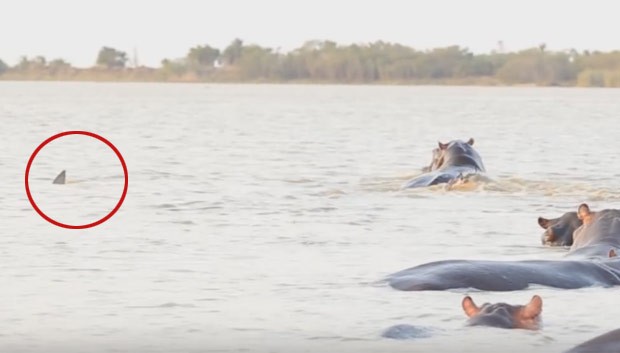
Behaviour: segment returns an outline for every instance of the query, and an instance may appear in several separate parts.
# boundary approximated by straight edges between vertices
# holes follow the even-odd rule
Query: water
[[[537,216],[555,217],[585,201],[594,209],[619,207],[618,168],[620,89],[431,87],[32,83],[1,82],[0,87],[0,116],[3,120],[0,183],[0,280],[2,311],[0,325],[0,352],[113,352],[124,351],[159,352],[339,351],[372,352],[492,352],[499,351],[558,352],[617,326],[619,288],[567,290],[541,288],[505,293],[475,292],[400,292],[375,282],[387,274],[428,261],[459,258],[504,260],[560,258],[566,250],[541,247]],[[32,209],[24,189],[25,164],[36,147],[47,138],[65,130],[87,130],[105,137],[121,151],[129,170],[129,192],[117,215],[94,229],[70,230],[50,225]],[[92,222],[108,212],[122,193],[123,175],[118,158],[102,143],[77,136],[44,148],[34,161],[30,177],[35,200],[52,216],[71,224]],[[473,137],[490,176],[498,182],[468,191],[447,191],[442,188],[400,191],[398,187],[428,162],[437,140]],[[543,329],[539,332],[466,327],[460,301],[468,293],[478,302],[526,303],[534,293],[543,297]],[[431,337],[404,341],[381,338],[381,333],[392,325],[411,325],[432,331]],[[64,168],[73,184],[51,185],[51,181]]]

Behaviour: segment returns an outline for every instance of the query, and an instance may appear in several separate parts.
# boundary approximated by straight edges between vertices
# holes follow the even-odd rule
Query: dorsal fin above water
[[[64,170],[54,179],[53,184],[65,184],[66,178],[66,170]]]

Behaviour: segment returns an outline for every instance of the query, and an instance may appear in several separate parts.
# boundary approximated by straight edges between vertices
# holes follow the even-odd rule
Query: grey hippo
[[[480,306],[476,305],[472,298],[469,296],[464,297],[462,301],[462,307],[468,318],[466,325],[471,326],[488,326],[497,328],[538,330],[540,327],[540,318],[542,310],[542,298],[535,294],[527,305],[513,305],[501,302],[499,303],[485,303]],[[390,327],[382,333],[382,337],[394,339],[417,339],[430,337],[435,330],[428,327],[417,326],[405,324],[401,324]]]
[[[541,240],[543,245],[556,246],[569,246],[573,245],[573,234],[584,222],[589,224],[593,219],[593,217],[596,213],[590,211],[590,207],[585,203],[580,205],[577,212],[568,212],[558,218],[552,219],[547,219],[543,217],[538,217],[538,223],[545,231],[542,236]]]
[[[469,295],[462,300],[462,307],[464,311],[469,318],[467,324],[471,326],[487,326],[510,329],[519,329],[538,330],[540,327],[540,317],[542,310],[542,298],[535,294],[527,305],[513,305],[505,303],[495,303],[493,304],[485,303],[481,306],[477,306]]]
[[[539,217],[538,222],[541,227],[545,230],[542,236],[542,241],[543,245],[557,246],[571,246],[567,256],[575,256],[596,257],[603,256],[612,250],[616,251],[620,246],[620,210],[612,209],[608,209],[595,212],[591,211],[587,204],[581,204],[576,212],[568,212],[558,218],[550,219]]]
[[[615,329],[604,334],[600,335],[582,343],[567,351],[564,353],[616,353],[620,352],[620,329]]]
[[[473,147],[474,139],[470,138],[466,143],[461,140],[454,140],[447,143],[438,142],[438,147],[433,150],[432,160],[429,166],[422,169],[424,173],[406,182],[402,188],[410,188],[425,187],[445,183],[454,183],[455,181],[464,179],[469,176],[486,172],[481,157]]]
[[[480,260],[447,260],[428,263],[391,274],[385,280],[395,289],[409,291],[434,290],[443,290],[463,288],[472,288],[489,291],[509,291],[525,289],[533,284],[566,289],[573,289],[594,286],[610,287],[620,285],[620,258],[615,256],[620,246],[620,210],[609,209],[592,213],[573,232],[573,243],[565,257],[559,260],[488,261]]]

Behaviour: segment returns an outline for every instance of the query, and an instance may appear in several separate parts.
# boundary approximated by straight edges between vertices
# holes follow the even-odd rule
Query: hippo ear
[[[539,295],[534,295],[529,303],[521,308],[520,314],[522,318],[532,319],[540,315],[542,311],[542,299]]]
[[[470,296],[466,296],[463,300],[462,303],[462,307],[467,316],[470,317],[477,315],[480,311],[480,308],[476,306],[476,305],[473,301],[473,300]]]
[[[438,145],[440,150],[444,150],[447,149],[448,145],[449,144],[445,144],[439,141],[438,140]]]
[[[541,217],[538,218],[538,223],[543,229],[547,229],[549,226],[551,221],[548,219]]]
[[[473,146],[474,142],[474,138],[470,138],[467,142],[467,144],[470,144],[468,145]]]
[[[609,250],[608,257],[611,258],[616,257],[617,255],[616,250],[615,252],[615,248],[614,250],[613,248]]]

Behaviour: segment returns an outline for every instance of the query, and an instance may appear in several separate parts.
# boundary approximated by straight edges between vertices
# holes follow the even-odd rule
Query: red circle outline
[[[128,188],[128,173],[125,161],[118,149],[109,141],[103,137],[94,133],[86,131],[66,131],[52,136],[47,139],[37,147],[31,156],[27,164],[25,175],[25,183],[26,193],[31,204],[37,213],[43,218],[49,222],[59,227],[70,229],[84,229],[94,227],[103,223],[112,217],[120,208],[126,196]],[[68,135],[83,135],[92,137],[104,143],[111,148],[120,160],[124,174],[124,188],[120,199],[112,211],[104,217],[92,223],[81,225],[72,225],[59,222],[51,218],[42,212],[36,204],[31,194],[29,186],[29,175],[31,166],[36,156],[44,146],[59,138]]]

